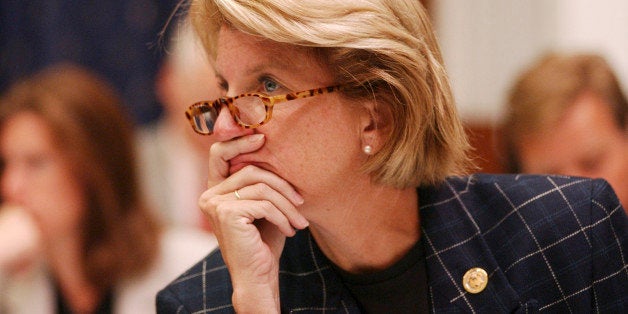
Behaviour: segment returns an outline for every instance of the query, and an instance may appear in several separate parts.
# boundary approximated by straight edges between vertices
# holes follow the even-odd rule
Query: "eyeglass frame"
[[[201,135],[209,135],[213,134],[213,127],[209,133],[205,133],[198,131],[194,120],[194,116],[208,112],[213,108],[219,113],[223,105],[227,106],[234,121],[241,127],[248,129],[253,129],[265,124],[272,118],[272,110],[275,104],[286,102],[293,100],[307,98],[330,93],[342,90],[346,86],[341,84],[335,85],[279,95],[270,96],[266,94],[256,92],[246,93],[231,97],[221,97],[212,101],[202,101],[194,103],[186,110],[185,114],[193,129],[197,133]],[[234,101],[244,97],[258,97],[264,105],[266,114],[264,119],[260,123],[250,124],[244,123],[238,116],[238,108],[234,105]]]

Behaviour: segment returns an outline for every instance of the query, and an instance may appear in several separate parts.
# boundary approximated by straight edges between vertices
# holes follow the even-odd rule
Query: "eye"
[[[263,86],[263,91],[266,93],[272,93],[276,91],[280,88],[280,86],[277,82],[272,79],[265,77],[267,78],[262,78],[261,82]]]

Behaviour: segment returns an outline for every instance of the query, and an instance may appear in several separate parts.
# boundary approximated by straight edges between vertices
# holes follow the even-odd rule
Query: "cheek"
[[[57,173],[48,176],[36,183],[37,188],[33,190],[28,206],[35,216],[41,227],[43,232],[52,238],[57,237],[75,230],[79,227],[86,206],[84,200],[83,189],[74,179],[73,181],[70,176]]]
[[[525,141],[520,144],[518,153],[521,161],[522,171],[528,173],[541,173],[546,172],[550,169],[555,167],[555,163],[552,156],[560,158],[561,150],[556,150],[546,156],[547,149],[551,149],[550,146],[540,141],[537,142],[533,141]]]
[[[359,129],[355,117],[345,110],[320,108],[321,109],[292,114],[279,124],[281,132],[270,135],[268,144],[272,144],[273,136],[277,140],[273,154],[278,159],[278,164],[282,169],[287,179],[300,188],[306,190],[319,190],[356,172],[360,165],[359,161],[360,151]],[[309,178],[304,180],[298,178]]]

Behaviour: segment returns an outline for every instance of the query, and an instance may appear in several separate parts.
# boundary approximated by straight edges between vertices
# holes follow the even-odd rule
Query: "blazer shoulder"
[[[496,174],[475,174],[470,176],[460,177],[451,177],[438,186],[419,189],[422,214],[434,214],[443,215],[461,210],[477,222],[481,231],[485,228],[493,229],[492,224],[500,225],[503,220],[511,216],[521,216],[532,221],[548,221],[559,222],[561,218],[574,216],[581,220],[602,219],[603,217],[593,218],[589,216],[598,211],[591,211],[594,206],[616,211],[618,206],[623,211],[615,194],[609,184],[605,180],[577,177],[550,175]]]
[[[450,177],[437,190],[443,190],[452,195],[461,195],[478,196],[485,200],[505,197],[514,200],[527,201],[528,203],[543,199],[547,196],[555,193],[568,200],[575,200],[590,201],[601,197],[611,202],[616,201],[616,196],[610,186],[605,180],[571,176],[553,175],[515,174],[475,174],[470,176],[460,177]]]
[[[157,296],[157,311],[160,313],[166,313],[170,310],[174,310],[178,311],[183,307],[189,312],[195,312],[201,310],[208,312],[213,312],[209,309],[228,312],[233,310],[231,299],[233,290],[231,284],[230,276],[219,249],[216,249],[177,278],[160,291]]]
[[[596,179],[574,176],[543,174],[496,174],[478,173],[467,176],[456,176],[448,177],[445,182],[449,184],[458,185],[468,185],[480,187],[487,185],[491,186],[497,184],[504,186],[520,186],[525,185],[533,187],[543,187],[545,182],[554,182],[559,185],[562,184],[590,184],[603,186],[604,185],[608,185],[604,179]]]
[[[589,178],[573,176],[553,175],[511,174],[493,175],[479,174],[471,177],[475,183],[474,187],[481,189],[497,190],[498,194],[517,195],[528,198],[528,202],[532,202],[550,195],[559,195],[564,201],[571,202],[581,202],[588,203],[593,201],[606,204],[619,204],[619,201],[612,188],[606,180],[598,178]]]

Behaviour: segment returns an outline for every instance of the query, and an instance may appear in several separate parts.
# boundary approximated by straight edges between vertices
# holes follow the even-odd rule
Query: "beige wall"
[[[439,0],[433,2],[432,7],[436,28],[462,116],[469,122],[490,123],[497,122],[502,113],[502,104],[508,88],[519,71],[545,50],[556,49],[574,51],[586,50],[601,53],[614,65],[626,90],[628,82],[628,0],[500,0]]]

